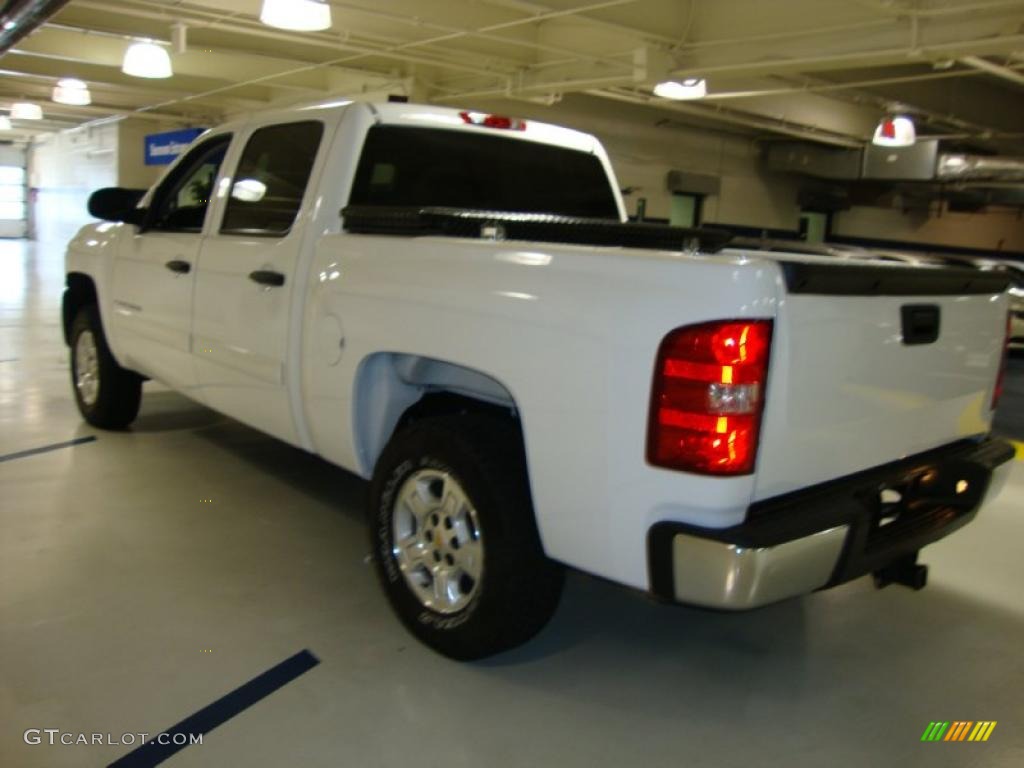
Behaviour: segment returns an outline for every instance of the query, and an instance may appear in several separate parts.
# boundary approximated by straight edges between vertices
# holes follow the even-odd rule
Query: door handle
[[[285,283],[285,275],[276,271],[266,270],[258,270],[249,273],[249,279],[259,284],[269,287],[282,287]]]
[[[166,262],[165,267],[169,270],[177,274],[186,274],[190,272],[191,268],[191,264],[185,260],[176,259]]]

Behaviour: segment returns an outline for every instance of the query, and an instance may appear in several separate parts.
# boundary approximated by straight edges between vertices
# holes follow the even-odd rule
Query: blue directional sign
[[[145,165],[168,165],[188,147],[192,141],[207,129],[201,128],[191,128],[180,130],[153,134],[145,136]]]

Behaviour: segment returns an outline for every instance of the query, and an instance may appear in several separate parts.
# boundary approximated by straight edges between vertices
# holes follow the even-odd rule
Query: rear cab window
[[[463,131],[388,125],[377,125],[369,130],[358,167],[349,202],[353,205],[419,207],[436,206],[497,211],[550,214],[619,220],[619,209],[601,158],[589,152],[515,138]]]

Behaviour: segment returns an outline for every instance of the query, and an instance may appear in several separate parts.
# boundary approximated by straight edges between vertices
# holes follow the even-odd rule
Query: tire
[[[103,330],[98,309],[95,305],[87,305],[79,310],[71,325],[71,379],[77,405],[82,416],[90,425],[109,430],[126,428],[136,417],[141,406],[142,378],[137,374],[120,367],[111,354]]]
[[[534,520],[521,437],[514,424],[483,414],[434,417],[417,422],[393,437],[377,463],[370,494],[371,548],[378,573],[393,610],[409,631],[423,643],[451,659],[466,660],[483,658],[525,643],[543,628],[556,610],[564,581],[564,568],[545,557]],[[438,580],[426,573],[432,560],[437,569],[449,565],[447,579]],[[424,502],[418,519],[413,509]],[[450,589],[437,589],[446,582]]]

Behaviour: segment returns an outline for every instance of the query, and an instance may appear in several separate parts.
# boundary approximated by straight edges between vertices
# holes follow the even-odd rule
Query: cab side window
[[[179,232],[201,232],[217,177],[231,139],[230,135],[222,135],[210,139],[195,147],[163,183],[155,195],[148,227],[153,230]]]
[[[221,234],[279,237],[286,235],[291,229],[298,214],[306,190],[323,133],[322,122],[306,121],[265,127],[254,132],[249,140],[241,157],[223,219]]]

